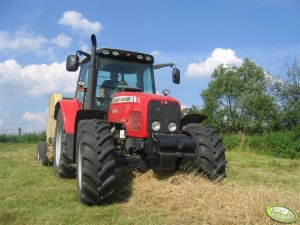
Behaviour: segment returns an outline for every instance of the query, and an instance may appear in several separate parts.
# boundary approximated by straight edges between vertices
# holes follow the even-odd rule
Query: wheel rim
[[[40,161],[39,149],[38,148],[37,155],[37,161]]]
[[[82,184],[82,155],[81,146],[79,143],[78,156],[77,162],[78,178],[78,182],[79,190],[81,190]]]
[[[58,166],[60,158],[61,151],[62,137],[63,132],[62,131],[62,125],[60,121],[57,128],[56,136],[55,145],[55,164]]]

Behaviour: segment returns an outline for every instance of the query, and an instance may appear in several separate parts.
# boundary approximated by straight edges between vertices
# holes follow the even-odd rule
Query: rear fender
[[[181,131],[182,129],[182,128],[188,124],[195,123],[200,123],[209,117],[205,116],[207,115],[197,114],[188,114],[190,115],[186,115],[182,118],[181,119]]]
[[[75,121],[77,112],[79,109],[79,105],[77,100],[75,99],[64,99],[62,100],[61,100],[56,104],[55,109],[54,118],[57,119],[57,115],[59,111],[60,110],[61,110],[63,122],[64,122],[64,128],[66,133],[69,134],[73,135],[74,133]]]

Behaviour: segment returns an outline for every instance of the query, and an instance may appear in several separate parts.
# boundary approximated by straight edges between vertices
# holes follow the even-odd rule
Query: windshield
[[[116,59],[104,58],[101,57],[98,63],[98,74],[97,85],[98,87],[96,93],[101,87],[108,88],[112,88],[114,89],[119,87],[123,87],[134,88],[146,93],[155,93],[154,81],[153,80],[153,75],[151,72],[151,64],[147,63],[127,62]]]

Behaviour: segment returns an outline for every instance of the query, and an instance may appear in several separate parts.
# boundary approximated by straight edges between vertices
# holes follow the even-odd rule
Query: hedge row
[[[300,138],[292,132],[275,132],[262,135],[252,135],[254,136],[239,134],[223,134],[223,142],[227,150],[231,150],[236,148],[245,149],[250,149],[259,152],[270,154],[274,156],[286,158],[300,158]],[[0,143],[37,143],[41,141],[45,141],[46,137],[45,132],[40,133],[33,133],[21,135],[20,136],[14,135],[0,135]]]
[[[298,136],[296,136],[294,132],[276,132],[260,135],[252,135],[254,136],[245,135],[227,134],[223,135],[223,141],[225,146],[227,150],[238,148],[244,149],[246,148],[260,152],[266,153],[270,154],[274,156],[286,158],[300,158],[300,140]]]
[[[41,133],[30,133],[22,135],[5,135],[7,134],[0,135],[0,143],[37,143],[41,141],[45,141],[46,139],[45,131]]]

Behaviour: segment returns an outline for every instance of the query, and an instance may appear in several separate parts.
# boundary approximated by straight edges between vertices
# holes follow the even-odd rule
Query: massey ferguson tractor
[[[66,178],[77,177],[77,190],[79,202],[89,205],[95,205],[104,204],[111,200],[115,191],[115,169],[123,166],[134,168],[160,170],[178,170],[189,165],[211,180],[219,180],[224,178],[226,162],[223,144],[219,135],[215,129],[201,123],[207,116],[195,114],[182,116],[180,103],[175,99],[169,96],[169,91],[165,90],[162,95],[156,94],[154,75],[154,70],[168,66],[173,67],[172,74],[172,79],[175,84],[180,84],[180,72],[173,63],[155,65],[153,55],[124,50],[105,48],[96,49],[96,36],[91,35],[92,48],[90,54],[79,50],[76,54],[68,56],[65,68],[69,71],[80,71],[74,99],[64,98],[59,94],[53,94],[49,100],[46,142],[39,143],[37,151],[37,158],[44,165],[53,164],[55,176]]]

